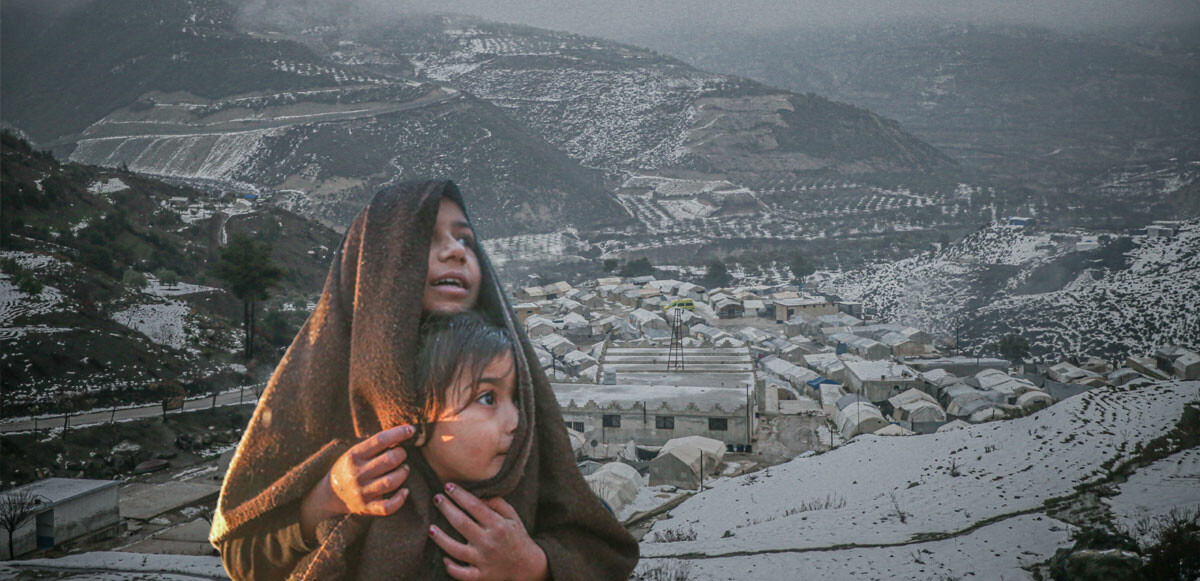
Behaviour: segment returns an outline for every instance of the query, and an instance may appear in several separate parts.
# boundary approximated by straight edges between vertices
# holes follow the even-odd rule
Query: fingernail
[[[447,483],[445,486],[446,491],[451,493],[455,490],[456,486],[452,483]]]
[[[405,498],[407,497],[409,493],[409,489],[406,488],[402,488],[400,494]]]
[[[440,504],[443,500],[443,499],[442,495],[438,494],[439,495],[435,495],[434,500],[433,498],[435,504]]]
[[[430,526],[429,531],[429,535],[432,537],[436,536],[437,532],[435,527],[434,526]]]
[[[404,433],[407,435],[411,435],[414,433],[415,429],[414,427],[410,425],[406,425],[404,429]]]

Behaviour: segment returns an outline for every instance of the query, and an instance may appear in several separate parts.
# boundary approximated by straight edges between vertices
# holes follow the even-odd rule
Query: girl
[[[460,194],[451,182],[408,183],[380,192],[353,223],[333,263],[322,298],[272,376],[226,476],[210,536],[232,578],[371,578],[388,579],[537,577],[544,563],[546,576],[558,578],[626,578],[637,562],[637,545],[591,494],[576,468],[556,401],[533,353],[466,218]],[[418,376],[418,324],[423,312],[452,312],[472,310],[493,321],[515,340],[511,351],[515,423],[505,449],[496,449],[481,473],[438,472],[438,461],[429,461],[437,437],[423,414],[426,399]],[[429,443],[416,454],[414,442]],[[443,561],[441,550],[458,561]],[[457,426],[473,426],[468,416]]]

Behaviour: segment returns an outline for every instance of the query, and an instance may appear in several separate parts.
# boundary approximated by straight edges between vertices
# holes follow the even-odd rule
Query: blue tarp
[[[811,388],[815,390],[819,390],[819,386],[826,383],[833,384],[839,384],[836,381],[818,376],[816,379],[810,380],[806,382]]]

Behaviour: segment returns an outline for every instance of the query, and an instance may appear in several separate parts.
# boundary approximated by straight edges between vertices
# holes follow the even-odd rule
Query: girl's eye
[[[489,391],[482,394],[477,398],[477,401],[486,405],[494,405],[495,401],[495,394]]]
[[[467,237],[460,237],[456,239],[459,244],[466,248],[474,248],[474,242],[473,238]]]

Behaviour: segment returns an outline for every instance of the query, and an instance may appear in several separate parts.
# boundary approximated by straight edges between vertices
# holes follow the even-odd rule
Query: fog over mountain
[[[984,0],[935,1],[931,0],[748,0],[730,3],[717,0],[611,0],[600,2],[580,0],[515,0],[503,2],[472,0],[255,0],[244,4],[244,15],[256,19],[286,18],[296,12],[342,14],[359,9],[378,16],[405,12],[459,12],[495,20],[625,40],[629,40],[659,29],[718,30],[731,33],[811,26],[853,26],[878,24],[882,22],[967,22],[980,25],[999,24],[1033,25],[1065,31],[1106,31],[1115,29],[1155,27],[1192,27],[1200,23],[1200,4],[1192,0],[1151,0],[1143,2],[1126,2],[1119,0],[1022,0],[1007,2]]]

